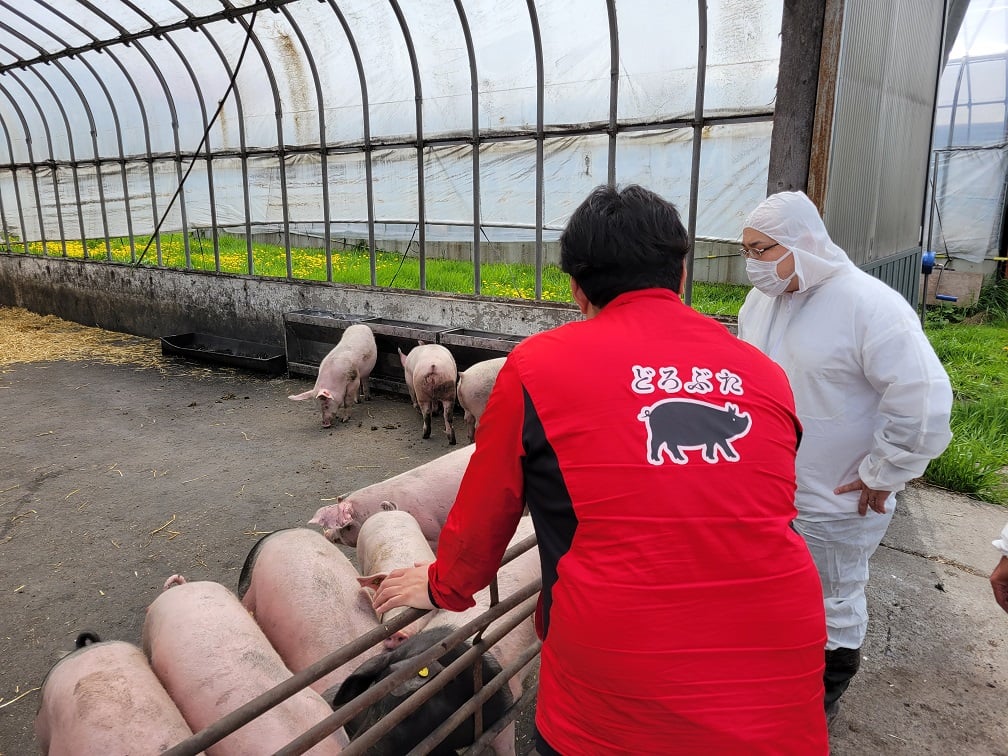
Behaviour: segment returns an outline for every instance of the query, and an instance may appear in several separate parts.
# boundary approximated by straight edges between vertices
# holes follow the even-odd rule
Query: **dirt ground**
[[[202,366],[176,358],[161,358],[158,342],[121,335],[106,336],[101,347],[56,359],[43,348],[54,336],[44,327],[32,335],[46,361],[11,362],[13,348],[0,337],[0,756],[20,756],[38,752],[32,729],[42,678],[84,629],[138,644],[145,609],[171,573],[218,581],[234,590],[246,553],[264,532],[305,524],[318,507],[341,494],[412,468],[452,449],[436,424],[430,440],[420,439],[420,419],[405,397],[379,395],[371,403],[354,406],[352,422],[322,431],[317,409],[285,398],[307,387],[307,381]],[[862,672],[855,680],[831,739],[834,754],[1008,754],[1008,616],[995,606],[985,577],[996,559],[989,543],[1003,524],[1005,511],[918,486],[907,491],[888,539],[874,561],[871,598],[872,624]],[[3,319],[11,310],[0,307],[0,333],[11,328]],[[71,344],[84,342],[83,329],[71,333]],[[459,416],[455,428],[464,442],[464,427]],[[936,511],[951,524],[934,521]]]

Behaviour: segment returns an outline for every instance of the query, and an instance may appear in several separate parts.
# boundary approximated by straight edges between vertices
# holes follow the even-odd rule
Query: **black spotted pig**
[[[637,418],[646,424],[648,432],[648,459],[652,464],[659,465],[663,463],[662,452],[663,447],[675,464],[684,464],[689,461],[682,449],[703,449],[702,456],[705,461],[713,463],[718,461],[717,449],[725,460],[734,461],[739,457],[730,441],[744,436],[750,428],[750,415],[740,412],[738,406],[729,402],[722,407],[693,399],[665,399],[641,410]]]
[[[318,399],[321,407],[323,428],[331,427],[333,417],[337,415],[341,422],[348,422],[350,415],[350,406],[358,401],[358,396],[362,390],[366,401],[370,398],[369,378],[377,359],[377,348],[373,333],[367,325],[358,323],[350,326],[344,331],[339,341],[321,362],[315,384],[312,389],[287,398],[296,401]]]
[[[431,431],[431,417],[434,406],[440,404],[443,411],[445,430],[450,445],[456,445],[456,439],[452,421],[452,415],[456,398],[456,386],[458,377],[456,363],[450,351],[444,345],[421,343],[406,355],[399,349],[400,360],[404,370],[404,377],[413,406],[420,410],[423,420],[423,439],[429,438]]]
[[[338,539],[348,546],[356,547],[359,529],[366,519],[377,512],[392,509],[407,511],[415,517],[432,549],[436,549],[441,530],[460,487],[461,480],[475,447],[467,445],[392,477],[339,497],[337,503],[319,508],[309,523],[321,526],[329,540]]]
[[[234,594],[222,585],[210,581],[183,582],[181,578],[171,578],[172,586],[163,591],[148,607],[142,631],[143,648],[155,673],[193,730],[200,731],[290,677],[291,673],[249,613]],[[307,687],[270,709],[207,749],[208,756],[246,756],[250,754],[273,753],[331,714],[331,709],[316,691]],[[340,740],[333,734],[308,751],[316,755],[340,753]]]
[[[260,539],[249,553],[239,577],[238,596],[290,671],[299,672],[334,651],[379,626],[368,592],[359,585],[360,574],[347,557],[318,531],[308,528],[293,528],[277,531]],[[314,682],[310,687],[319,692],[341,683],[360,662],[381,650],[381,644],[373,648]]]
[[[459,627],[483,614],[490,606],[490,592],[488,588],[476,593],[476,606],[462,612],[434,611],[425,629],[395,649],[370,660],[355,670],[339,689],[323,694],[337,708],[410,663],[409,659],[424,652]],[[393,756],[407,752],[434,730],[473,695],[472,672],[466,670],[461,672],[445,687],[379,741],[368,753],[377,756]],[[348,722],[346,728],[351,737],[358,731],[370,726],[387,714],[407,696],[422,687],[471,646],[471,639],[457,646]],[[538,642],[531,613],[482,656],[482,680],[486,682]],[[533,547],[501,568],[498,574],[499,595],[502,600],[540,577],[541,571],[537,547]],[[524,680],[535,666],[533,658],[509,683],[494,694],[483,707],[484,728],[490,727],[522,692]],[[456,729],[435,753],[453,753],[448,749],[464,748],[472,743],[474,732],[471,718]],[[510,723],[493,741],[492,749],[499,756],[510,756],[515,753],[514,724]],[[534,532],[530,517],[522,517],[510,545],[515,545]],[[512,614],[516,609],[490,625],[490,629]]]
[[[356,548],[357,562],[362,575],[359,579],[362,586],[375,590],[391,571],[398,568],[412,567],[419,563],[427,564],[434,561],[435,556],[416,519],[409,512],[398,510],[379,511],[366,519],[359,531]],[[385,641],[385,648],[394,648],[424,628],[430,618],[428,614],[398,631]],[[387,623],[403,612],[408,611],[408,607],[399,607],[386,612],[378,618],[380,622]]]
[[[474,439],[475,429],[484,410],[497,376],[507,359],[502,357],[485,360],[474,364],[459,374],[459,380],[457,390],[457,401],[464,411],[464,419],[467,426],[468,438],[471,443]]]
[[[112,754],[153,754],[162,752],[191,736],[192,731],[149,665],[142,651],[133,644],[121,641],[96,642],[83,645],[79,639],[78,649],[56,662],[42,684],[41,700],[34,724],[36,739],[43,756],[108,756]]]

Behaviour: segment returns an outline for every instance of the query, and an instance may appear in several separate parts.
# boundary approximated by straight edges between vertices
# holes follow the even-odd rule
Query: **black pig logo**
[[[722,458],[728,461],[737,461],[739,457],[730,442],[747,434],[751,426],[749,413],[740,412],[737,405],[728,402],[722,407],[690,399],[665,399],[647,407],[642,408],[637,418],[646,424],[648,432],[648,461],[655,466],[663,464],[662,451],[663,447],[675,464],[685,464],[689,461],[682,449],[703,449],[703,459],[709,463],[717,463],[718,457],[717,452],[720,448]]]

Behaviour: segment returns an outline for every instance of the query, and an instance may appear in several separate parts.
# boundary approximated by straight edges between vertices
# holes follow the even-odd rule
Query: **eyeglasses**
[[[774,243],[762,249],[741,247],[739,250],[740,255],[745,258],[756,257],[760,256],[765,252],[781,245],[778,243]]]

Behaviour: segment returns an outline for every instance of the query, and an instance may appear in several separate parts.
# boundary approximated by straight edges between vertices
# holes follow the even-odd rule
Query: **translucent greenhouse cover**
[[[332,234],[361,238],[368,234],[365,143],[371,141],[374,217],[378,237],[410,237],[419,218],[417,139],[423,138],[423,205],[429,239],[471,239],[474,211],[472,69],[477,83],[479,220],[488,239],[534,239],[536,218],[537,55],[529,5],[534,8],[542,49],[544,225],[549,240],[591,188],[607,181],[611,88],[611,38],[607,4],[599,0],[400,0],[297,1],[150,36],[145,31],[256,4],[205,0],[81,3],[65,0],[23,0],[0,11],[0,126],[0,159],[16,167],[0,171],[0,199],[8,233],[31,240],[111,236],[150,233],[163,214],[162,232],[187,227],[282,228],[285,223],[322,233],[324,164]],[[702,130],[697,236],[737,239],[745,213],[765,196],[783,0],[709,0],[704,117],[717,119]],[[689,197],[699,33],[697,2],[620,0],[614,4],[618,44],[615,182],[644,184],[676,203],[685,217]],[[191,161],[181,203],[169,203]],[[475,68],[471,69],[462,12],[469,28]],[[415,89],[411,46],[420,83]],[[127,45],[113,40],[140,34]]]
[[[937,252],[947,252],[949,256],[977,263],[999,254],[1001,229],[1005,210],[1008,165],[1008,0],[971,0],[970,4],[940,82],[936,110],[932,174],[934,202],[931,225],[931,248]]]

